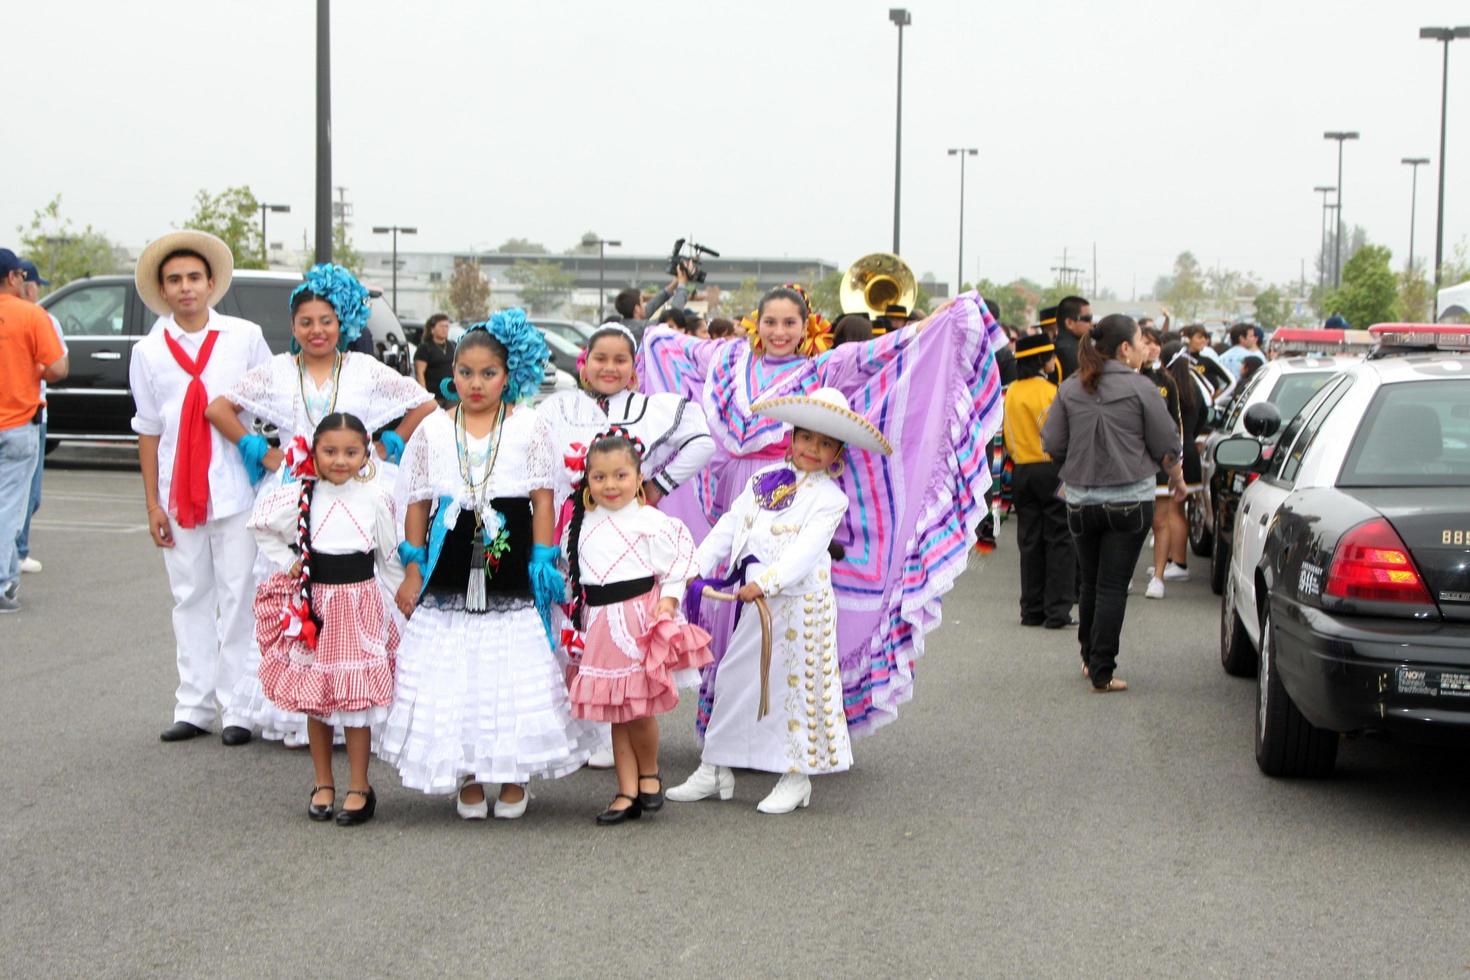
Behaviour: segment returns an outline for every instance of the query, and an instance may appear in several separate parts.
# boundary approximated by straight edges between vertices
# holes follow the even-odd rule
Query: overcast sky
[[[1336,152],[1323,130],[1360,129],[1363,139],[1346,147],[1344,216],[1403,259],[1409,242],[1410,174],[1402,156],[1438,157],[1440,45],[1416,38],[1420,25],[1470,23],[1470,4],[1453,0],[1025,0],[911,0],[912,26],[904,31],[903,254],[918,272],[954,280],[958,231],[958,166],[947,147],[978,146],[967,175],[965,277],[1050,279],[1063,251],[1089,271],[1095,241],[1100,283],[1124,297],[1147,291],[1180,250],[1275,281],[1296,279],[1304,258],[1310,279],[1322,212],[1313,185],[1336,183]],[[333,6],[334,183],[348,187],[358,248],[388,245],[367,233],[373,223],[418,225],[411,249],[460,250],[522,236],[561,250],[590,228],[638,253],[658,253],[687,233],[729,255],[815,256],[840,265],[891,245],[896,38],[885,1],[744,0],[740,3],[550,0],[533,3],[337,1]],[[125,3],[54,0],[10,12],[5,59],[14,119],[35,123],[25,136],[12,125],[0,153],[0,242],[58,191],[66,214],[133,246],[185,221],[196,190],[248,183],[261,199],[291,204],[292,214],[271,216],[270,239],[299,245],[312,214],[314,151],[314,4],[308,0]],[[1451,45],[1446,252],[1470,230],[1470,42]],[[1416,255],[1432,257],[1436,172],[1421,168]]]

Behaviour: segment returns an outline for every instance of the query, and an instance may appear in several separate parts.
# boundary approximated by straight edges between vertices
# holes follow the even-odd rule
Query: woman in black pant
[[[1079,640],[1084,673],[1091,679],[1094,692],[1126,691],[1127,684],[1114,675],[1127,598],[1126,590],[1152,522],[1156,471],[1161,468],[1168,474],[1170,494],[1179,501],[1185,496],[1179,430],[1169,415],[1158,387],[1138,373],[1145,351],[1135,320],[1123,315],[1109,315],[1094,325],[1078,346],[1078,374],[1063,381],[1041,433],[1045,451],[1059,463],[1071,531],[1077,547],[1082,581],[1079,605]]]

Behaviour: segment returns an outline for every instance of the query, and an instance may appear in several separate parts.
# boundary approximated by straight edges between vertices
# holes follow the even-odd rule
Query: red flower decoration
[[[284,450],[285,462],[290,473],[298,478],[316,478],[314,459],[310,445],[303,435],[296,435]]]

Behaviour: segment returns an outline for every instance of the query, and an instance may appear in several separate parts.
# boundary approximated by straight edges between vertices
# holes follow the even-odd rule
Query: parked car
[[[1262,772],[1279,776],[1327,775],[1335,764],[1339,734],[1373,728],[1423,740],[1470,744],[1470,331],[1427,325],[1381,325],[1373,329],[1382,349],[1330,379],[1283,430],[1273,457],[1264,462],[1259,439],[1232,436],[1214,450],[1219,465],[1263,471],[1242,496],[1235,526],[1235,546],[1221,609],[1221,660],[1228,673],[1254,668],[1258,679],[1255,755]]]
[[[1201,454],[1204,492],[1190,497],[1188,509],[1191,548],[1197,556],[1211,558],[1210,583],[1215,594],[1222,594],[1230,559],[1231,537],[1235,508],[1248,482],[1255,478],[1255,474],[1226,467],[1216,467],[1213,448],[1225,438],[1245,434],[1245,413],[1254,404],[1267,403],[1274,405],[1281,420],[1290,420],[1334,373],[1361,359],[1353,355],[1309,355],[1278,358],[1258,368],[1235,398],[1221,426],[1209,435]]]
[[[71,369],[66,380],[48,387],[48,451],[64,440],[136,442],[130,423],[135,410],[129,387],[128,370],[133,345],[153,328],[159,318],[141,302],[131,275],[109,275],[72,281],[43,298],[39,304],[56,317],[68,344]],[[288,351],[291,337],[289,295],[303,280],[298,273],[236,270],[231,287],[217,306],[218,312],[258,322],[272,353]],[[402,343],[402,327],[379,291],[371,290],[371,314],[367,327],[380,357]],[[400,370],[411,365],[411,354],[394,365]]]
[[[581,348],[585,348],[596,329],[594,325],[580,321],[552,319],[547,319],[538,317],[533,319],[533,323],[547,336],[559,336],[571,342]]]
[[[559,334],[542,331],[551,354],[552,360],[556,368],[575,377],[578,375],[577,361],[585,348]]]

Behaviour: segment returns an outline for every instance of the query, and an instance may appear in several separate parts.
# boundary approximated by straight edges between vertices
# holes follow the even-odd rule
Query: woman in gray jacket
[[[1157,470],[1168,472],[1171,496],[1180,501],[1185,497],[1181,460],[1181,439],[1157,387],[1137,372],[1145,357],[1138,326],[1128,315],[1110,315],[1095,324],[1079,344],[1077,375],[1063,381],[1042,430],[1043,449],[1060,464],[1060,475],[1080,565],[1079,640],[1084,669],[1096,692],[1126,691],[1127,684],[1114,676],[1129,583],[1152,521]]]

